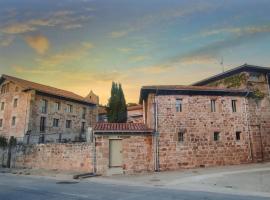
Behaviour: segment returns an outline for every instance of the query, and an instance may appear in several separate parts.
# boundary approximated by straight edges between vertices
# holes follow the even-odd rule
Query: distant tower
[[[91,90],[87,96],[84,98],[87,99],[89,101],[98,105],[99,103],[99,97]]]

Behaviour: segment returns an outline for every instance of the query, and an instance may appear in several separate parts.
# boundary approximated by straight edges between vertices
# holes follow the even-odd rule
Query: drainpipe
[[[253,156],[253,150],[251,142],[250,127],[248,114],[247,103],[247,97],[250,93],[250,92],[249,90],[245,96],[244,100],[245,106],[245,112],[246,118],[248,129],[249,146],[249,155],[250,153],[249,158],[250,156],[252,163],[254,159]]]
[[[154,110],[155,124],[155,131],[154,135],[155,143],[155,170],[156,172],[160,171],[159,162],[159,141],[158,124],[158,104],[156,96],[155,96],[154,100],[155,112]],[[159,91],[156,91],[156,95],[157,93]]]
[[[91,138],[92,141],[91,141],[93,144],[93,173],[96,174],[97,172],[97,165],[96,150],[96,139],[94,131],[92,131]]]

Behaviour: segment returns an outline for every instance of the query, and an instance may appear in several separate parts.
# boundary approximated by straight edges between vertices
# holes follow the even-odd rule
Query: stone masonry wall
[[[123,155],[123,173],[128,174],[139,173],[149,171],[153,171],[153,159],[152,140],[152,136],[148,135],[144,135],[120,136],[98,135],[96,137],[96,146],[97,168],[97,172],[103,174],[107,174],[109,167],[109,139],[122,139]]]
[[[2,127],[0,127],[0,135],[3,135],[7,137],[13,136],[19,139],[19,140],[23,138],[24,135],[27,130],[27,128],[29,117],[29,112],[30,102],[31,96],[32,94],[28,92],[21,92],[21,88],[17,85],[12,82],[8,81],[4,81],[1,85],[8,83],[9,83],[9,89],[8,93],[0,94],[0,107],[3,101],[4,105],[4,110],[0,110],[0,119],[2,119],[3,120]],[[18,99],[17,107],[14,107],[14,99]],[[12,118],[16,116],[15,125],[12,125]]]
[[[209,166],[226,165],[245,163],[250,162],[249,136],[245,108],[245,98],[241,97],[215,96],[202,96],[173,95],[169,96],[157,96],[158,106],[158,131],[160,135],[159,142],[160,170],[173,170],[181,168],[205,167]],[[183,99],[183,112],[176,112],[175,106],[175,102],[177,98]],[[210,99],[216,99],[216,112],[211,112],[210,107]],[[237,100],[237,113],[232,113],[231,102],[232,99]],[[184,132],[184,142],[179,142],[178,133],[181,131]],[[214,132],[220,132],[220,141],[214,141]],[[236,138],[236,131],[241,132],[241,138],[238,142]]]
[[[79,144],[45,144],[22,146],[17,146],[16,153],[12,166],[19,168],[30,168],[37,169],[56,170],[66,171],[81,172],[93,172],[93,159],[92,155],[93,149],[93,145],[86,143],[81,143]]]
[[[242,72],[242,73],[213,82],[208,84],[208,86],[224,87],[231,88],[241,88],[248,89],[255,92],[255,97],[248,98],[248,112],[249,126],[251,137],[253,160],[255,162],[266,161],[270,161],[270,106],[269,85],[269,81],[266,74],[262,73]],[[261,98],[256,98],[257,95],[261,96]]]
[[[82,123],[85,122],[85,132],[87,129],[87,127],[92,127],[95,125],[97,118],[97,110],[96,106],[89,106],[76,103],[69,101],[61,100],[57,98],[47,97],[48,96],[35,95],[35,99],[32,103],[32,110],[31,121],[30,126],[31,134],[37,135],[41,134],[45,134],[45,140],[49,142],[57,140],[59,138],[59,134],[62,134],[62,138],[68,138],[72,140],[72,141],[82,133]],[[40,118],[45,116],[46,120],[46,128],[44,133],[40,133]],[[48,104],[47,113],[41,113],[41,100],[47,100]],[[53,119],[59,119],[59,127],[53,127]],[[60,103],[60,110],[55,110],[54,105],[55,101]],[[72,113],[67,112],[67,104],[72,105]],[[66,120],[71,120],[71,128],[66,128]],[[86,110],[86,115],[84,120],[82,115],[84,107]]]

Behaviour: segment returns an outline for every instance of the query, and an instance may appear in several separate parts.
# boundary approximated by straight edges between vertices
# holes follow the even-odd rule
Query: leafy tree
[[[127,110],[126,103],[124,95],[121,84],[118,84],[114,82],[112,84],[111,92],[111,96],[108,103],[108,121],[112,123],[123,123],[127,121]]]

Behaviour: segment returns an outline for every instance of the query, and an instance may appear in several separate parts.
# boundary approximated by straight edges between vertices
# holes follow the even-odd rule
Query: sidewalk
[[[270,163],[264,163],[262,164],[253,164],[221,167],[198,169],[183,170],[179,171],[154,173],[150,174],[122,176],[102,177],[95,178],[84,180],[86,181],[120,185],[140,186],[151,187],[157,187],[180,190],[201,191],[220,193],[228,194],[249,195],[255,196],[270,197]]]

